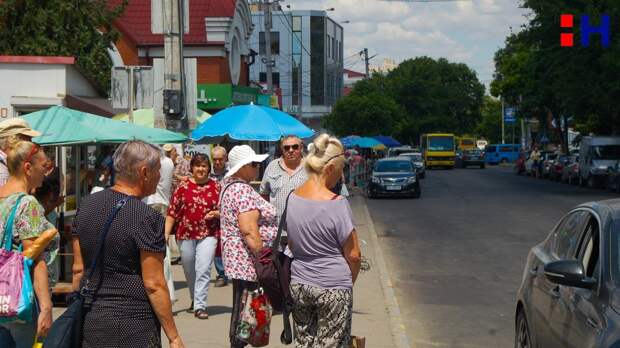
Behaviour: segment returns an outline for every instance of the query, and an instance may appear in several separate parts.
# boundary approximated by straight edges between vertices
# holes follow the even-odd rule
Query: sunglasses
[[[299,150],[300,146],[299,144],[295,144],[293,145],[284,145],[283,147],[284,151],[290,151],[291,149],[297,151],[295,150]]]

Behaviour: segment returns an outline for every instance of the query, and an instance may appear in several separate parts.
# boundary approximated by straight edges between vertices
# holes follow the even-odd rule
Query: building
[[[352,91],[355,84],[359,81],[364,79],[365,78],[365,74],[363,73],[347,69],[343,69],[343,89],[342,96],[348,96],[351,92]]]
[[[12,82],[0,84],[0,121],[4,119],[14,117],[58,105],[62,105],[83,111],[105,116],[112,116],[112,111],[109,103],[106,98],[101,98],[95,89],[81,73],[75,68],[75,57],[27,56],[0,56],[0,80]]]
[[[274,6],[272,12],[271,46],[272,58],[275,64],[272,71],[273,85],[281,90],[282,110],[296,116],[314,129],[320,129],[321,117],[330,112],[337,99],[342,96],[343,82],[343,27],[327,16],[326,11],[284,11],[278,6]],[[259,54],[254,65],[250,66],[250,80],[266,85],[264,12],[256,5],[252,14],[252,21],[255,27],[250,39],[250,48]]]
[[[382,64],[378,66],[371,66],[369,70],[373,73],[386,74],[395,69],[398,65],[393,58],[384,58]]]
[[[234,104],[245,104],[259,101],[259,88],[249,86],[249,68],[254,62],[254,56],[249,46],[249,39],[253,29],[250,11],[247,0],[205,0],[203,1],[189,1],[186,29],[183,39],[186,79],[186,89],[187,99],[197,101],[187,106],[188,113],[196,113],[198,109],[214,112]],[[164,51],[163,18],[162,9],[156,7],[157,2],[149,0],[131,0],[120,17],[113,24],[122,34],[114,49],[115,65],[153,66],[154,74],[154,109],[161,113],[163,100]],[[118,5],[123,0],[111,0],[110,5]]]

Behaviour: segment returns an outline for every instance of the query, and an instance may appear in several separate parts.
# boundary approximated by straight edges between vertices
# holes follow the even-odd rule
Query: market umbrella
[[[155,122],[155,113],[153,108],[146,108],[142,109],[137,109],[133,111],[133,122],[134,124],[146,127],[154,128]],[[126,111],[115,115],[111,119],[119,121],[129,122],[129,115]]]
[[[268,107],[251,104],[247,105],[234,106],[223,110],[215,114],[201,124],[191,132],[191,138],[196,141],[227,136],[234,140],[257,141],[277,141],[282,137],[288,135],[295,135],[301,138],[307,138],[313,135],[315,132],[293,117],[281,111]]]
[[[358,146],[361,148],[368,148],[377,149],[379,150],[386,149],[386,146],[377,140],[373,138],[369,137],[360,137],[359,139],[355,140],[354,144]]]
[[[355,141],[361,137],[354,135],[349,135],[351,136],[347,136],[340,139],[341,142],[345,148],[351,148],[355,146]]]
[[[28,114],[22,117],[27,121],[32,128],[44,134],[42,136],[34,138],[33,141],[41,145],[72,145],[94,143],[122,143],[129,140],[137,139],[156,144],[171,143],[181,143],[189,140],[185,135],[158,128],[151,128],[114,120],[61,106],[54,106],[47,109]]]
[[[372,137],[377,140],[383,144],[388,147],[394,147],[401,146],[401,143],[400,143],[392,137],[390,136],[379,135],[377,136]]]

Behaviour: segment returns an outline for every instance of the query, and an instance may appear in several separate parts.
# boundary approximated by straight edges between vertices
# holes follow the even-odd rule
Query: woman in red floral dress
[[[176,238],[180,244],[181,260],[192,300],[192,304],[189,309],[198,319],[208,319],[207,301],[211,270],[215,255],[219,230],[219,199],[220,187],[217,181],[209,178],[211,166],[208,156],[201,154],[196,154],[189,163],[193,177],[180,183],[173,195],[166,220],[165,233],[167,240],[175,223],[177,223]]]

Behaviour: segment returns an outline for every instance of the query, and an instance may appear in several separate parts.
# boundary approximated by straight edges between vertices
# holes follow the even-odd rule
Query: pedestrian
[[[262,197],[275,206],[279,217],[283,213],[285,202],[289,192],[301,186],[308,178],[307,173],[303,165],[303,142],[298,136],[290,135],[282,138],[280,142],[281,157],[276,159],[269,163],[263,176],[259,191]]]
[[[8,217],[16,207],[12,234],[12,250],[17,251],[21,247],[25,250],[31,249],[36,239],[44,232],[54,227],[45,217],[45,210],[33,195],[28,194],[42,184],[45,177],[47,157],[38,145],[27,141],[23,141],[13,138],[3,145],[9,177],[4,186],[0,187],[0,236],[3,240]],[[33,286],[37,305],[33,312],[33,320],[28,323],[15,322],[5,323],[0,323],[0,348],[13,348],[32,347],[36,339],[45,337],[51,326],[52,320],[51,281],[55,276],[48,271],[48,264],[55,262],[56,249],[41,254],[34,261],[32,272]]]
[[[538,151],[538,146],[535,145],[530,155],[530,159],[532,160],[532,168],[534,172],[534,176],[537,178],[541,176],[541,164],[542,166],[541,158],[541,154],[539,150]]]
[[[213,169],[210,175],[211,178],[216,180],[221,184],[227,171],[226,172],[227,158],[227,152],[225,148],[221,146],[214,146],[211,152],[211,156],[213,163]],[[215,287],[223,287],[228,284],[228,280],[226,276],[222,258],[221,255],[221,236],[218,235],[218,246],[217,248],[214,262],[217,274],[215,285]]]
[[[167,215],[165,232],[166,238],[171,234],[173,225],[177,222],[176,239],[180,242],[181,259],[192,302],[188,311],[193,311],[196,318],[201,319],[208,319],[207,306],[208,290],[211,271],[217,245],[217,237],[219,226],[219,202],[220,186],[218,182],[210,178],[211,165],[208,156],[199,153],[193,156],[190,163],[192,174],[188,180],[182,181],[174,192]]]
[[[258,287],[256,271],[253,262],[263,246],[271,246],[276,236],[278,223],[276,208],[264,199],[248,184],[257,178],[259,170],[259,164],[267,158],[268,154],[258,155],[247,144],[233,147],[229,154],[229,169],[223,184],[220,209],[221,219],[223,260],[227,276],[232,280],[233,288],[233,306],[231,316],[229,335],[231,348],[245,347],[246,343],[236,339],[236,332],[242,307],[241,299],[244,290],[253,290]]]
[[[0,122],[0,187],[2,187],[7,181],[9,177],[9,173],[7,159],[7,153],[10,143],[14,143],[19,140],[27,141],[31,141],[33,137],[40,136],[40,132],[31,129],[27,122],[20,118],[11,118]]]
[[[74,257],[73,274],[73,290],[77,291],[84,286],[84,265],[91,265],[97,251],[99,236],[116,205],[123,200],[127,200],[111,223],[104,246],[101,262],[106,266],[97,270],[88,284],[97,284],[93,303],[83,319],[81,347],[108,347],[113,348],[132,347],[161,347],[161,327],[168,339],[170,347],[184,347],[174,321],[169,293],[163,271],[163,264],[165,253],[164,218],[140,200],[154,193],[159,182],[161,152],[156,146],[137,140],[122,143],[113,155],[113,162],[116,175],[114,186],[84,198],[74,219],[72,228]]]
[[[174,169],[174,162],[162,152],[160,163],[160,178],[155,193],[147,197],[143,200],[147,205],[162,215],[164,219],[166,218],[168,209],[170,203],[171,197],[172,180]],[[170,247],[166,246],[166,255],[164,259],[164,273],[172,302],[176,301],[171,265],[171,256]],[[166,241],[169,245],[169,240],[167,237]]]
[[[321,347],[345,348],[350,347],[353,297],[352,288],[360,271],[361,253],[349,203],[344,197],[330,191],[342,177],[344,165],[344,148],[337,138],[322,134],[315,139],[311,150],[305,162],[310,178],[290,195],[285,222],[288,230],[289,246],[294,257],[291,268],[291,296],[293,300],[293,309],[292,313],[295,325],[295,346],[304,348]]]
[[[164,144],[164,151],[166,152],[166,156],[172,158],[175,168],[173,173],[172,188],[172,192],[175,191],[180,182],[187,180],[191,175],[191,170],[189,161],[179,154],[175,146],[171,144]]]

